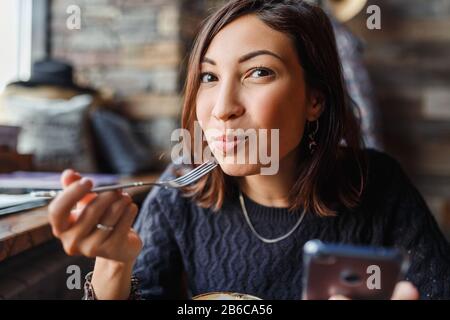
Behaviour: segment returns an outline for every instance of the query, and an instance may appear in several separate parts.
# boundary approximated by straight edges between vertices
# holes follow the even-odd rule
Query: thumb
[[[398,283],[397,284],[393,292],[392,300],[418,300],[419,298],[419,293],[417,289],[411,282],[406,281],[402,281]]]

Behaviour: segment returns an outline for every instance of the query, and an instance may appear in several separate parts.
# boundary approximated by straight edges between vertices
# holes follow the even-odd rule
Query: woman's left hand
[[[419,298],[419,293],[417,289],[411,282],[405,281],[400,281],[402,282],[398,282],[394,290],[391,300],[418,300]],[[341,295],[337,295],[330,297],[329,300],[350,300],[349,298]]]

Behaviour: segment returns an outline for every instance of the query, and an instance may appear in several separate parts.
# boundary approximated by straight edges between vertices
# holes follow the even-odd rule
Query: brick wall
[[[52,53],[55,57],[70,60],[76,67],[76,77],[79,82],[113,92],[127,103],[127,112],[140,118],[162,113],[176,115],[179,110],[181,81],[180,72],[182,62],[189,46],[193,30],[198,24],[199,6],[190,1],[164,0],[141,0],[137,1],[99,0],[84,1],[79,0],[52,1]],[[65,12],[70,5],[76,5],[80,8],[81,18],[81,29],[70,30],[66,25],[69,14]]]
[[[51,28],[52,32],[51,44],[53,57],[66,59],[74,64],[76,71],[76,78],[79,83],[100,89],[115,96],[119,109],[136,123],[135,129],[152,147],[155,165],[163,166],[170,158],[169,154],[170,144],[169,138],[172,130],[179,127],[179,115],[181,108],[181,99],[180,95],[183,78],[183,62],[190,46],[200,19],[204,16],[205,7],[202,1],[172,0],[140,0],[136,1],[114,0],[59,0],[52,2],[51,10],[52,18]],[[68,29],[66,22],[71,15],[66,10],[73,5],[79,6],[81,19],[81,29]],[[161,153],[165,155],[160,162]]]

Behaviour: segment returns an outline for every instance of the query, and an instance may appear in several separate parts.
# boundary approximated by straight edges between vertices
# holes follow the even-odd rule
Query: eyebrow
[[[238,63],[242,63],[249,60],[261,55],[269,55],[274,57],[278,59],[283,62],[284,62],[282,58],[278,55],[271,51],[267,50],[258,50],[246,54],[239,58]],[[208,63],[213,65],[217,65],[215,61],[206,57],[204,57],[201,62],[204,63]]]

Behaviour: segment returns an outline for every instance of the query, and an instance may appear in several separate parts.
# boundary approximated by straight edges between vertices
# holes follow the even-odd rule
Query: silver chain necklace
[[[298,228],[302,221],[306,213],[306,209],[304,209],[299,219],[292,229],[287,233],[284,235],[277,238],[271,239],[270,239],[263,237],[256,231],[249,218],[248,212],[247,212],[242,192],[240,190],[239,192],[239,198],[242,210],[244,216],[246,221],[254,235],[259,239],[265,243],[275,243],[280,241],[288,237]]]

